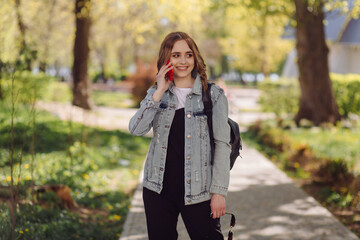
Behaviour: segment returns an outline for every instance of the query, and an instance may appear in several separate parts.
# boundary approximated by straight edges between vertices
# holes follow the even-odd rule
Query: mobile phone
[[[173,81],[174,69],[172,69],[166,73],[166,75],[169,80],[169,81]],[[170,61],[168,59],[167,65]]]

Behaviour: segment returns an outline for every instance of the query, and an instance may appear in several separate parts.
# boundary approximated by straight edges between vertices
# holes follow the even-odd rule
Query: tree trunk
[[[15,0],[15,10],[18,28],[20,33],[20,39],[19,37],[20,43],[20,50],[19,54],[24,56],[24,61],[23,63],[21,62],[20,64],[25,64],[25,66],[24,66],[26,70],[31,71],[31,66],[32,62],[30,49],[28,49],[25,36],[26,36],[26,27],[23,20],[20,10],[21,2],[21,0]]]
[[[44,46],[44,52],[40,61],[40,65],[39,67],[40,71],[45,72],[48,66],[48,62],[50,39],[51,34],[53,34],[53,25],[52,20],[53,16],[55,13],[55,7],[57,3],[57,0],[50,0],[52,1],[48,1],[47,4],[50,4],[49,16],[46,22],[47,22],[46,27],[45,39],[42,42]]]
[[[324,122],[330,122],[335,124],[340,118],[329,75],[328,56],[329,50],[325,41],[325,35],[323,22],[324,18],[323,7],[323,2],[312,8],[308,5],[308,0],[295,0],[297,25],[296,30],[296,46],[298,57],[299,79],[301,91],[299,110],[294,120],[298,126],[301,119],[307,119],[311,121],[317,126]]]
[[[229,66],[228,59],[226,55],[223,55],[221,58],[221,73],[228,73],[229,71]]]
[[[266,37],[267,25],[267,20],[266,15],[263,15],[262,18],[262,24],[260,27],[260,43],[261,61],[261,65],[260,67],[261,71],[266,77],[270,75],[269,66],[267,58],[267,49],[266,45],[267,41]]]
[[[1,64],[1,60],[0,62],[0,100],[3,100],[4,98],[2,88],[2,73]]]
[[[93,105],[90,98],[90,83],[87,72],[88,68],[89,46],[88,42],[89,38],[90,24],[89,8],[90,0],[75,0],[76,32],[74,48],[74,54],[73,77],[73,100],[72,104],[80,107],[86,109],[91,109]]]

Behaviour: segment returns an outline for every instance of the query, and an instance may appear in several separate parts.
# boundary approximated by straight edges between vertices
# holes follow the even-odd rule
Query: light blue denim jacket
[[[227,122],[228,116],[228,102],[223,90],[215,84],[211,88],[211,96],[213,104],[213,126],[215,145],[214,165],[210,164],[210,139],[208,131],[207,117],[204,113],[204,108],[202,100],[202,86],[199,75],[195,81],[191,92],[186,97],[184,112],[185,112],[185,162],[184,166],[185,170],[185,194],[184,199],[186,205],[202,202],[211,199],[212,194],[220,194],[226,197],[229,183],[229,171],[230,162],[229,158],[231,150],[230,142],[230,128]],[[129,130],[133,135],[140,136],[148,133],[153,127],[153,136],[145,162],[143,186],[158,193],[162,191],[168,140],[169,132],[174,117],[177,104],[177,98],[173,91],[173,83],[171,83],[169,88],[164,94],[160,102],[155,102],[152,97],[156,89],[156,86],[151,87],[147,92],[147,96],[143,99],[137,112],[131,119],[129,123]]]

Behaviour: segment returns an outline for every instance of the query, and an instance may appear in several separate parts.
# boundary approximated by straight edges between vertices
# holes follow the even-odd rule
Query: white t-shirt
[[[175,86],[174,85],[173,90],[177,98],[178,102],[176,109],[184,108],[185,104],[186,97],[192,90],[192,88],[179,88]]]

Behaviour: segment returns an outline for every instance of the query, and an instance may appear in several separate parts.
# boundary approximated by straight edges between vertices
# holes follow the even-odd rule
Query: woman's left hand
[[[215,219],[220,217],[224,215],[225,213],[226,208],[226,204],[225,197],[221,195],[217,194],[213,194],[210,205],[211,207],[212,218]]]

